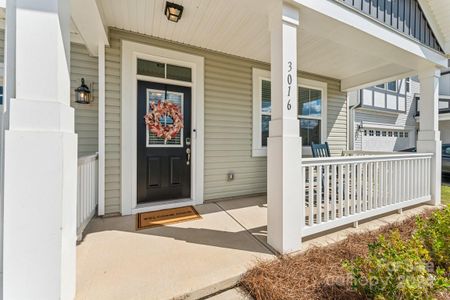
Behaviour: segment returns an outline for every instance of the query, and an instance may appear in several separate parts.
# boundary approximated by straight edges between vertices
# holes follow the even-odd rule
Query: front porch
[[[306,249],[314,243],[325,244],[341,238],[353,231],[381,225],[400,216],[394,215],[359,225],[362,221],[423,204],[440,205],[441,145],[438,124],[438,96],[440,69],[448,66],[447,56],[428,35],[428,42],[402,32],[350,7],[342,1],[291,0],[287,1],[193,1],[187,4],[183,18],[178,24],[166,20],[162,0],[128,1],[79,1],[43,0],[38,3],[31,1],[6,1],[6,35],[4,132],[1,136],[0,186],[4,203],[3,242],[4,298],[73,299],[76,285],[79,299],[200,297],[234,284],[239,276],[258,259],[271,259],[277,252],[282,254]],[[416,154],[392,154],[340,157],[341,152],[348,149],[348,92],[389,81],[417,75],[421,85],[421,121]],[[153,141],[143,113],[152,110],[152,101],[168,101],[168,91],[183,95],[176,100],[186,121],[173,144],[178,152],[169,162],[167,138]],[[135,213],[178,205],[183,200],[183,205],[196,205],[203,218],[199,220],[136,232]],[[74,103],[71,84],[76,84],[89,75],[98,98],[86,108]],[[309,145],[328,141],[333,157],[317,159],[306,158]],[[81,231],[96,211],[99,216],[117,214],[123,217],[97,218],[86,228],[85,237],[75,250],[76,230]],[[218,201],[219,197],[243,196],[267,191],[267,206],[263,197]],[[170,186],[178,188],[180,193],[154,197],[151,190]],[[87,148],[98,151],[98,155],[80,159],[77,178],[77,156]],[[358,227],[329,235],[328,231],[351,225]],[[139,87],[140,80],[152,85]],[[35,38],[44,32],[47,39]]]
[[[275,259],[275,253],[267,243],[267,208],[265,195],[206,203],[195,207],[203,219],[160,227],[136,231],[136,216],[129,216],[110,218],[95,218],[86,229],[84,239],[77,247],[77,299],[183,299],[200,298],[234,286],[244,272],[259,260]],[[339,241],[353,233],[376,229],[389,223],[395,222],[420,213],[430,207],[423,205],[406,210],[401,214],[388,214],[361,224],[358,228],[340,227],[338,231],[328,232],[320,237],[312,236],[303,240],[303,252],[314,245],[321,246]]]

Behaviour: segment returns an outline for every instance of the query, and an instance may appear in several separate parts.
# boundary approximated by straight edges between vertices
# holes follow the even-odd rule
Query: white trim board
[[[191,198],[183,201],[183,205],[194,205],[203,203],[204,177],[204,58],[202,57],[176,51],[128,41],[122,39],[121,80],[122,85],[121,98],[121,215],[128,215],[140,212],[154,210],[172,206],[169,202],[165,205],[160,203],[153,204],[137,205],[137,147],[136,143],[137,135],[137,105],[136,101],[137,95],[137,79],[144,79],[136,74],[137,57],[165,63],[169,63],[192,68],[192,116],[192,130],[191,135],[192,145]],[[164,83],[186,85],[186,83],[171,80]],[[155,81],[155,78],[146,77],[146,80]],[[159,82],[164,81],[160,77]]]
[[[105,44],[100,42],[99,41],[98,52],[98,161],[98,215],[102,217],[105,213],[105,145],[105,134],[106,130],[105,115],[106,111],[105,104],[105,83],[106,85],[105,76],[105,61]]]

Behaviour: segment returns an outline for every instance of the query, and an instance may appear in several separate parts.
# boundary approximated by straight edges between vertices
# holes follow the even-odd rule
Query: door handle
[[[189,165],[190,165],[191,155],[191,150],[190,148],[186,148],[187,159],[186,164]]]

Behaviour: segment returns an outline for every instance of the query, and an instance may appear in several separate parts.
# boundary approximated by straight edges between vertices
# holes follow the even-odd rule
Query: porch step
[[[232,277],[216,283],[195,291],[185,293],[181,295],[177,296],[172,299],[177,300],[184,300],[205,299],[214,299],[214,297],[219,295],[222,293],[235,287],[239,281],[242,275]]]
[[[212,300],[252,300],[254,299],[239,287],[236,287],[225,291],[207,298],[205,299]]]

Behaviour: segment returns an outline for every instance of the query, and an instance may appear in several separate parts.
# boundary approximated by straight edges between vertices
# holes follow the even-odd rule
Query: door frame
[[[203,204],[204,168],[204,57],[158,47],[122,40],[121,77],[121,194],[121,215],[135,214],[141,212],[191,205]],[[191,142],[192,148],[191,183],[191,195],[190,199],[173,200],[141,204],[137,205],[137,84],[137,80],[191,87],[192,98],[191,105]],[[137,75],[137,58],[178,65],[191,68],[192,72],[192,82],[187,82],[147,76]]]

